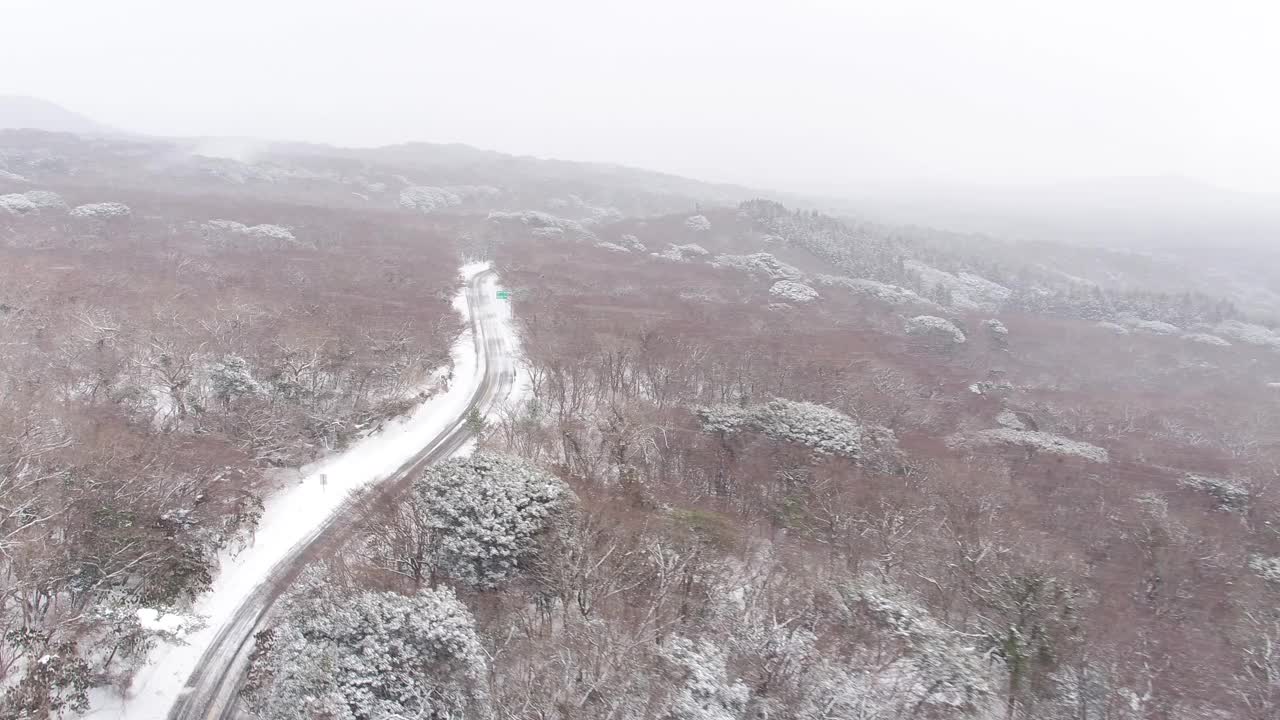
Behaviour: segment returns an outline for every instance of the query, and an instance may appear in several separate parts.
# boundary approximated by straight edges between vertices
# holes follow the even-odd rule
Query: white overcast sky
[[[520,154],[622,163],[710,179],[808,189],[884,180],[1023,182],[1104,176],[1183,175],[1238,189],[1280,192],[1280,2],[1144,0],[882,0],[775,0],[510,0],[199,0],[0,0],[0,93],[40,96],[120,128],[155,134],[248,136],[366,146],[411,140],[458,142]]]

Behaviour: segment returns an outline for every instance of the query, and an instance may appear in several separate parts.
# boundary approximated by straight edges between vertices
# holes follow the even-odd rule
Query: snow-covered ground
[[[285,555],[295,546],[308,540],[322,523],[338,509],[349,493],[391,475],[453,422],[467,408],[484,375],[483,357],[479,357],[470,325],[452,348],[453,378],[447,389],[431,397],[410,415],[353,444],[349,449],[300,469],[300,481],[265,499],[265,511],[251,547],[234,554],[225,551],[211,590],[192,608],[200,624],[184,635],[177,618],[146,611],[148,624],[179,633],[182,643],[160,642],[134,680],[127,697],[121,698],[100,688],[91,694],[91,710],[82,717],[103,719],[154,720],[165,718],[200,659],[220,629]],[[515,347],[516,338],[508,302],[490,304],[511,347]],[[487,263],[469,263],[460,270],[467,281],[489,268]],[[471,313],[465,288],[455,297],[454,307],[468,319]],[[498,282],[493,277],[484,281],[486,297],[495,298]],[[517,375],[510,402],[522,394],[521,372]],[[456,455],[470,454],[476,443],[468,441]]]

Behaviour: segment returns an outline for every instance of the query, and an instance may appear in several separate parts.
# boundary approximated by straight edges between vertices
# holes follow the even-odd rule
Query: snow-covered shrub
[[[683,224],[691,230],[698,232],[703,232],[711,230],[711,224],[708,218],[699,214],[688,217]]]
[[[1015,430],[1028,430],[1026,423],[1014,412],[1010,410],[1004,410],[997,415],[996,420],[997,424],[1003,427]]]
[[[37,206],[28,199],[25,194],[18,193],[12,194],[0,195],[0,210],[3,210],[12,215],[19,215],[37,211]]]
[[[654,257],[678,262],[689,261],[700,258],[704,258],[710,254],[708,250],[697,244],[691,243],[682,245],[670,244],[664,252],[660,253],[650,253]]]
[[[1234,320],[1221,323],[1214,327],[1215,333],[1226,338],[1247,344],[1280,350],[1280,333],[1263,326]]]
[[[648,250],[645,246],[635,235],[629,234],[623,234],[619,240],[619,244],[634,252],[645,252]]]
[[[23,193],[0,195],[0,209],[14,215],[20,215],[48,210],[66,209],[66,202],[54,192],[35,190]]]
[[[595,243],[595,247],[607,250],[612,252],[627,253],[631,253],[630,249],[621,245],[609,242],[605,242],[601,242]]]
[[[560,239],[564,237],[565,233],[563,228],[552,226],[545,226],[541,227],[535,227],[530,230],[530,236],[537,239]]]
[[[1007,381],[998,381],[985,380],[972,383],[968,386],[969,391],[977,395],[989,395],[1004,396],[1009,394],[1015,389],[1013,385]]]
[[[1129,330],[1123,326],[1113,322],[1105,321],[1096,322],[1096,327],[1107,330],[1117,335],[1129,335]]]
[[[799,443],[812,448],[819,453],[855,457],[860,453],[863,430],[854,420],[838,410],[814,403],[777,399],[760,407],[754,415],[756,426],[767,435],[776,439]]]
[[[574,240],[592,242],[597,242],[597,236],[580,222],[539,211],[522,211],[518,212],[496,211],[488,214],[487,221],[500,226],[523,226],[535,237],[567,237]]]
[[[1004,427],[979,431],[968,435],[954,435],[947,439],[947,444],[952,447],[976,447],[996,445],[1009,445],[1021,447],[1027,450],[1082,458],[1093,462],[1104,463],[1109,462],[1109,454],[1105,449],[1088,443],[1073,440],[1049,433]]]
[[[859,279],[829,275],[817,275],[816,280],[820,285],[842,287],[853,291],[881,302],[894,305],[913,304],[939,307],[934,303],[924,298],[913,291],[899,286],[867,279]]]
[[[799,443],[811,448],[819,453],[854,458],[861,456],[865,429],[851,418],[835,409],[814,403],[777,399],[768,403],[748,408],[726,405],[702,407],[695,410],[704,430],[729,434],[745,429],[759,431],[776,440]]]
[[[64,199],[56,193],[50,191],[32,190],[24,194],[28,201],[29,201],[39,209],[67,210],[67,205]]]
[[[623,213],[615,207],[597,206],[575,194],[571,194],[566,198],[553,198],[547,201],[547,207],[557,212],[570,211],[568,214],[581,218],[584,225],[599,225],[617,221],[623,219]]]
[[[1144,332],[1159,335],[1176,335],[1181,333],[1181,329],[1172,324],[1160,321],[1138,320],[1132,323],[1134,329]]]
[[[400,207],[425,213],[430,213],[462,205],[462,198],[457,194],[444,188],[425,186],[411,186],[400,191],[399,200]]]
[[[539,537],[550,528],[572,500],[572,491],[559,479],[518,458],[490,453],[478,453],[468,458],[456,459],[433,466],[413,483],[415,517],[430,537],[432,561],[437,572],[464,583],[483,588],[492,587],[513,576],[536,550]]]
[[[247,231],[248,227],[241,223],[235,221],[217,219],[204,222],[201,229],[207,233],[225,232],[226,233],[243,233]]]
[[[1008,329],[1000,320],[994,318],[983,321],[983,326],[993,339],[1002,340],[1007,340],[1009,333]]]
[[[208,374],[213,396],[228,405],[234,398],[259,394],[262,388],[254,378],[248,362],[240,355],[228,354],[215,361],[208,370]]]
[[[459,206],[468,200],[487,199],[498,195],[502,192],[496,187],[484,185],[462,185],[444,187],[422,186],[411,186],[400,191],[399,198],[400,207],[426,213],[436,212]]]
[[[1011,297],[1012,291],[1008,288],[974,274],[965,272],[954,274],[946,272],[914,260],[907,260],[904,264],[905,268],[919,278],[920,284],[928,293],[937,293],[948,297],[940,303],[964,310],[994,310]]]
[[[23,176],[6,170],[0,169],[0,181],[19,183],[28,183],[29,181]]]
[[[24,193],[31,204],[41,209],[60,210],[67,210],[67,203],[59,193],[44,190],[30,190]]]
[[[260,246],[277,247],[300,244],[292,230],[284,226],[273,224],[262,224],[250,226],[235,221],[218,219],[205,222],[200,227],[201,232],[208,241],[217,244],[235,244],[247,239]]]
[[[79,218],[105,220],[130,216],[132,211],[127,205],[117,202],[103,202],[80,205],[70,211],[71,215]]]
[[[996,687],[990,662],[969,636],[948,628],[905,592],[869,576],[864,576],[860,581],[842,588],[840,593],[852,623],[861,617],[868,617],[901,643],[900,656],[886,668],[881,668],[867,688],[876,705],[890,706],[896,701],[904,709],[924,706],[943,711],[974,711],[984,706]]]
[[[288,228],[279,225],[271,224],[261,224],[244,229],[245,234],[260,241],[275,241],[284,244],[291,244],[296,243],[296,238],[293,232]]]
[[[1182,339],[1205,345],[1217,347],[1231,347],[1231,343],[1223,338],[1211,334],[1194,332],[1194,333],[1183,334]]]
[[[713,405],[694,409],[704,430],[708,432],[730,434],[745,428],[753,427],[754,411],[734,405]]]
[[[1246,486],[1236,481],[1193,474],[1188,474],[1179,481],[1180,485],[1203,492],[1211,496],[1215,501],[1215,506],[1219,509],[1231,512],[1244,512],[1250,504],[1251,494]]]
[[[788,280],[781,280],[772,285],[769,292],[773,296],[789,302],[800,303],[807,303],[818,299],[819,295],[812,287],[801,283]]]
[[[1247,561],[1249,569],[1267,581],[1275,584],[1280,585],[1280,557],[1269,557],[1255,554],[1250,556]]]
[[[966,342],[966,338],[963,332],[950,321],[936,316],[920,315],[910,319],[906,326],[907,335],[928,339],[943,340],[953,344],[961,344]]]
[[[393,718],[427,718],[468,717],[485,709],[484,682],[488,666],[470,613],[449,588],[422,590],[410,597],[382,591],[341,594],[314,576],[286,597],[280,619],[263,640],[252,666],[245,700],[256,716],[268,720],[308,720],[321,717],[337,720],[389,720]]]
[[[711,264],[716,267],[735,269],[750,273],[763,275],[773,280],[799,280],[803,274],[799,269],[780,261],[770,253],[762,252],[748,255],[718,255]]]
[[[737,720],[742,717],[751,693],[745,684],[728,677],[725,651],[704,639],[697,642],[678,636],[673,638],[665,654],[674,669],[676,689],[666,716],[667,720]]]

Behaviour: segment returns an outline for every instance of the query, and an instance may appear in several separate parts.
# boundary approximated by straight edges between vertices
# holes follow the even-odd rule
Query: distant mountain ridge
[[[52,132],[63,132],[86,135],[115,134],[113,129],[99,123],[84,115],[74,112],[54,103],[40,99],[26,96],[0,95],[0,129],[34,129]]]

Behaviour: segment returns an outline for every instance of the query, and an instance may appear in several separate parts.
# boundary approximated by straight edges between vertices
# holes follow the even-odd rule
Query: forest
[[[517,390],[493,412],[465,418],[475,447],[414,473],[402,490],[350,498],[351,533],[319,547],[256,632],[239,708],[263,720],[433,718],[740,720],[774,718],[1272,719],[1280,712],[1280,540],[1275,523],[1280,442],[1280,315],[1235,281],[1178,280],[1166,270],[1189,259],[1044,243],[1039,247],[915,227],[889,227],[724,186],[421,146],[362,151],[280,146],[253,162],[184,154],[166,141],[90,141],[29,132],[0,132],[0,496],[0,718],[78,717],[136,692],[135,677],[157,648],[195,637],[157,618],[193,623],[222,565],[254,547],[267,500],[304,477],[303,468],[378,436],[462,376],[450,350],[473,329],[453,306],[464,262],[486,261],[500,280],[519,344]]]

